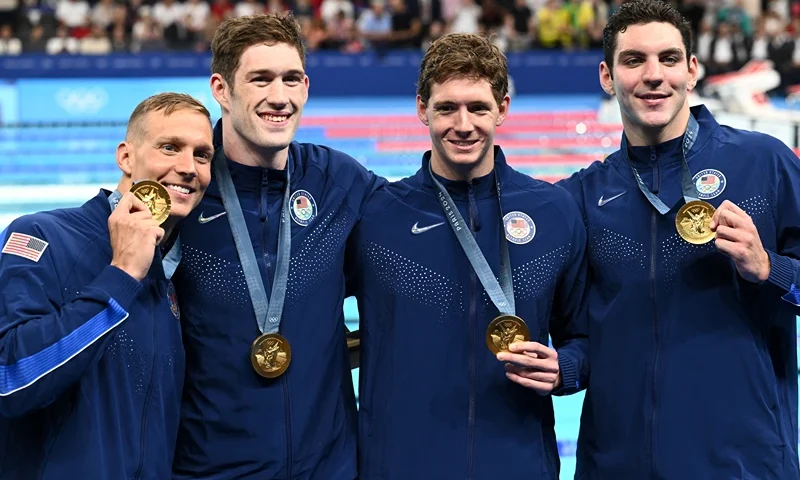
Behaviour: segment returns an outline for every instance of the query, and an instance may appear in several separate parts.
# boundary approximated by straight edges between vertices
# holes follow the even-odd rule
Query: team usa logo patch
[[[180,311],[177,299],[176,291],[172,282],[170,282],[168,288],[167,294],[171,312],[172,312],[176,319],[180,319]]]
[[[297,190],[291,195],[290,200],[291,207],[290,212],[292,218],[299,226],[306,226],[317,216],[317,207],[314,199],[309,192],[302,190]]]
[[[505,231],[507,240],[518,245],[526,244],[534,238],[536,231],[535,223],[527,214],[517,211],[507,213],[503,218]]]
[[[693,178],[700,199],[711,199],[717,197],[724,191],[726,184],[726,179],[723,173],[715,169],[706,169],[697,173]]]

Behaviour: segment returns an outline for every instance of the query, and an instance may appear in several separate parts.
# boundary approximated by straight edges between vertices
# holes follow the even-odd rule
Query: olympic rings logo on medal
[[[536,231],[535,223],[527,214],[517,211],[507,213],[503,218],[504,226],[507,240],[518,245],[526,244],[534,238]]]
[[[291,207],[290,212],[292,218],[299,226],[306,226],[316,217],[317,211],[317,205],[310,193],[304,190],[297,190],[291,195],[290,200]]]
[[[724,191],[726,184],[726,179],[724,175],[721,171],[714,169],[706,169],[697,173],[692,179],[695,184],[700,199],[711,199],[717,197]]]

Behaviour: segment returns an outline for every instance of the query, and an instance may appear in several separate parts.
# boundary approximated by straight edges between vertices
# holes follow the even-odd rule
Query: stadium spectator
[[[90,17],[91,23],[104,29],[108,28],[114,20],[115,14],[115,6],[112,0],[101,0],[92,7]]]
[[[22,51],[22,43],[20,39],[14,36],[14,33],[11,25],[6,24],[0,27],[0,55],[19,55]]]
[[[190,44],[194,45],[196,49],[205,48],[210,37],[209,25],[210,11],[209,4],[204,0],[189,0],[185,3],[184,10],[184,24],[187,34],[187,40]]]
[[[481,7],[476,4],[475,0],[462,0],[461,8],[455,13],[450,28],[450,33],[464,33],[475,34],[479,32],[479,22],[482,12]]]
[[[80,54],[89,55],[106,55],[112,52],[112,45],[107,33],[101,26],[95,25],[90,36],[85,37],[80,40],[79,51]]]
[[[391,14],[386,8],[385,0],[371,0],[369,8],[363,11],[359,17],[357,24],[357,28],[362,38],[371,46],[378,49],[384,47],[392,31],[392,18]]]
[[[83,26],[86,23],[90,13],[89,3],[84,0],[57,0],[55,15],[57,20],[72,29]]]
[[[263,13],[265,9],[264,4],[255,0],[241,0],[235,5],[234,10],[234,15],[237,17],[241,17],[258,13]]]
[[[48,40],[46,47],[47,53],[53,55],[66,53],[71,54],[77,53],[79,48],[79,44],[77,39],[69,36],[69,32],[68,27],[64,25],[60,25],[56,31],[56,35]]]
[[[30,31],[28,39],[23,44],[23,51],[26,53],[46,53],[47,40],[45,36],[45,31],[43,25],[34,25]]]

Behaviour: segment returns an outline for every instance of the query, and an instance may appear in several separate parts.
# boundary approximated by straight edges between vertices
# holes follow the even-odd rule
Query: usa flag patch
[[[28,235],[16,232],[11,233],[11,234],[2,250],[2,253],[15,255],[29,259],[35,262],[39,261],[49,243],[41,239]]]

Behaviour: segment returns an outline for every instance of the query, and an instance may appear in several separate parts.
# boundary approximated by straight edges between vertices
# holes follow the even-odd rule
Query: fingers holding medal
[[[735,265],[739,274],[746,280],[754,283],[768,280],[771,268],[769,256],[763,246],[757,229],[752,219],[746,212],[729,200],[725,200],[716,211],[710,223],[710,227],[716,232],[716,240],[715,245],[717,250],[731,258]]]

